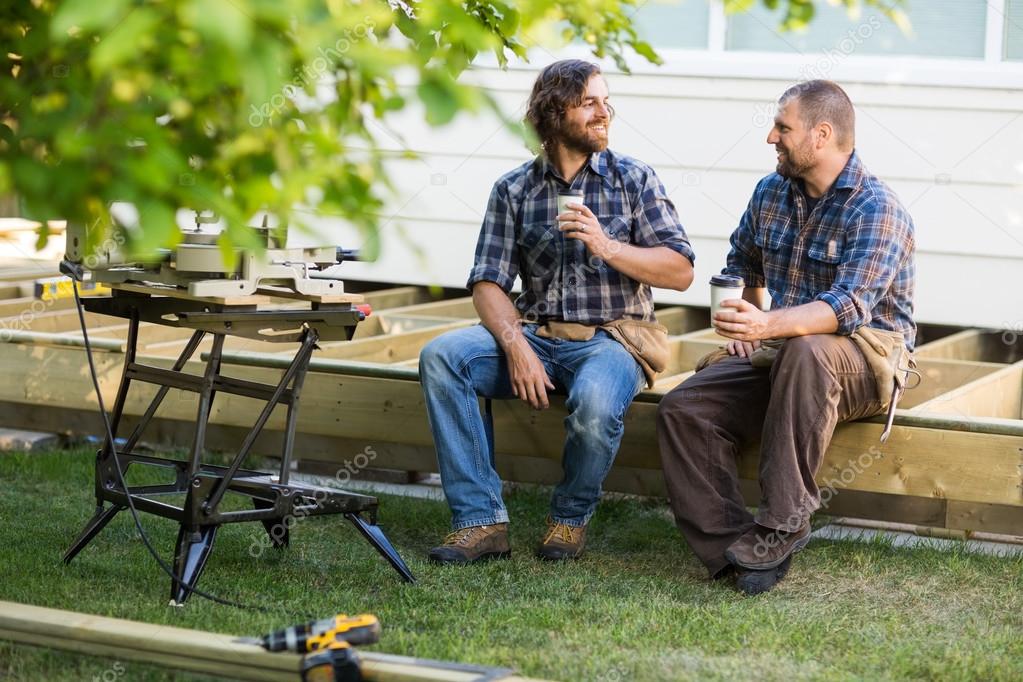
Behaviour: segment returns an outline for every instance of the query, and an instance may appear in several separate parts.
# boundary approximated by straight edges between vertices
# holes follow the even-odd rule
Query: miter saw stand
[[[63,557],[67,564],[120,512],[128,508],[128,497],[137,510],[176,520],[179,524],[171,588],[171,603],[182,604],[188,598],[204,569],[221,524],[260,520],[276,549],[289,545],[289,528],[294,518],[342,513],[407,582],[415,582],[412,573],[376,523],[377,498],[336,489],[290,482],[289,476],[295,440],[295,428],[302,385],[317,341],[350,340],[365,314],[356,305],[363,297],[344,293],[340,280],[310,280],[306,267],[298,282],[246,280],[240,290],[251,293],[227,296],[196,296],[190,291],[225,293],[223,287],[235,288],[238,279],[195,279],[177,286],[150,282],[151,271],[130,273],[121,265],[115,274],[103,271],[94,274],[111,285],[112,296],[84,299],[87,311],[129,320],[125,360],[110,420],[113,444],[108,436],[97,454],[95,476],[96,512]],[[198,393],[198,405],[191,448],[187,462],[134,452],[139,439],[171,388]],[[216,394],[225,393],[267,401],[228,467],[202,463],[208,421]],[[276,385],[228,377],[221,373],[222,350],[227,335],[277,342],[299,342],[300,348]],[[140,321],[192,329],[194,333],[170,369],[141,364],[136,357]],[[280,469],[276,475],[241,468],[276,405],[287,405]],[[117,437],[131,383],[139,381],[160,387],[132,432],[123,442]],[[132,464],[172,469],[174,482],[153,485],[122,485]],[[182,371],[208,333],[213,339],[202,376]],[[309,309],[260,309],[272,296],[307,301]],[[222,503],[227,492],[249,498],[254,509],[225,509]],[[185,494],[182,507],[157,498]],[[180,280],[187,279],[184,271],[176,272]]]

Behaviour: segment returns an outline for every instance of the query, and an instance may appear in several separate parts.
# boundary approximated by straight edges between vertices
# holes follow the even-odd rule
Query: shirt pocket
[[[523,280],[527,277],[536,280],[550,281],[559,263],[559,258],[556,240],[556,229],[550,222],[535,222],[523,225],[516,238]]]
[[[754,235],[754,243],[763,251],[775,252],[782,248],[785,244],[785,235],[788,228],[789,222],[785,220],[780,222],[763,225]]]
[[[845,236],[842,232],[829,230],[814,236],[807,247],[807,273],[811,282],[812,294],[815,295],[830,288],[836,279],[837,271],[845,249]]]

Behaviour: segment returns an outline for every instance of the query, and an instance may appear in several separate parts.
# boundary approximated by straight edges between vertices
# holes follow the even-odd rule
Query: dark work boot
[[[764,570],[776,568],[794,553],[799,551],[809,542],[811,529],[809,523],[805,523],[800,529],[795,531],[784,531],[767,528],[757,524],[729,546],[724,555],[734,566],[755,570]]]
[[[445,564],[470,564],[481,560],[510,558],[511,554],[507,522],[492,525],[472,526],[453,531],[445,537],[443,544],[430,550],[429,557],[431,562]]]
[[[755,595],[767,592],[774,588],[787,574],[793,557],[790,553],[777,567],[764,570],[754,570],[736,567],[736,588],[741,592],[749,596]]]

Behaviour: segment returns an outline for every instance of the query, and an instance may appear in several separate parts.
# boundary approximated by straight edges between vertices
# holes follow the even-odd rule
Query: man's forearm
[[[520,344],[526,342],[521,330],[520,316],[517,310],[503,289],[494,282],[482,281],[475,284],[472,289],[473,303],[483,325],[495,338],[503,350],[508,353]]]
[[[786,338],[805,335],[835,333],[838,329],[838,320],[831,306],[822,301],[816,301],[793,307],[772,310],[767,313],[768,320],[767,333],[764,338]]]
[[[632,279],[651,286],[684,291],[691,285],[694,276],[692,263],[684,256],[664,246],[648,247],[640,247],[611,240],[602,257],[609,266]]]

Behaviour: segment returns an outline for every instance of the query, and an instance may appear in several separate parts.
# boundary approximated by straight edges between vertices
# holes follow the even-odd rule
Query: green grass
[[[262,530],[256,523],[223,527],[200,587],[220,595],[280,610],[272,615],[221,606],[193,597],[184,609],[168,608],[169,580],[147,555],[127,513],[123,513],[68,566],[62,566],[61,555],[92,511],[92,454],[80,451],[38,455],[0,454],[0,599],[111,616],[251,636],[300,620],[303,613],[372,612],[384,626],[376,651],[513,668],[525,675],[559,680],[790,679],[1023,679],[1023,561],[932,549],[894,549],[890,543],[812,542],[794,563],[789,577],[771,594],[745,599],[723,583],[710,583],[659,504],[628,500],[604,501],[592,523],[587,557],[573,564],[553,565],[534,560],[531,549],[541,534],[549,490],[523,487],[509,495],[514,559],[470,568],[434,567],[425,562],[426,551],[447,531],[448,513],[444,503],[381,496],[381,523],[420,581],[406,586],[340,516],[301,520],[293,532],[291,549],[251,558],[249,548]],[[0,679],[206,679],[165,672],[130,661],[116,661],[0,643]],[[170,558],[177,528],[167,520],[143,515],[143,523],[165,560]]]

